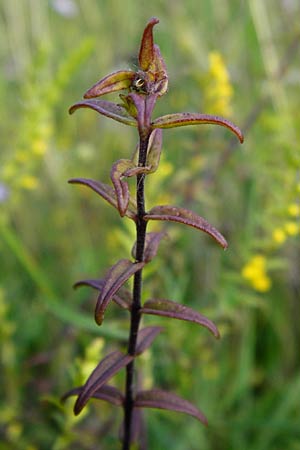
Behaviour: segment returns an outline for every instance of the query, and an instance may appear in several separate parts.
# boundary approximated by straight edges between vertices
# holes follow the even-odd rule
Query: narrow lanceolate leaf
[[[101,182],[90,179],[80,178],[74,178],[67,181],[71,184],[78,184],[86,186],[90,188],[118,210],[118,205],[117,196],[115,191],[113,187]],[[136,221],[136,202],[133,198],[129,197],[129,206],[126,211],[126,216]]]
[[[160,21],[156,18],[151,18],[144,30],[141,43],[139,54],[139,63],[140,67],[143,71],[147,71],[151,63],[153,63],[154,58],[154,54],[153,31],[153,27]]]
[[[109,118],[113,119],[126,125],[137,127],[137,121],[131,116],[129,114],[126,109],[122,106],[109,101],[103,100],[84,100],[77,103],[70,107],[69,112],[71,115],[77,110],[81,108],[87,108],[92,109],[101,114]]]
[[[153,130],[150,136],[148,148],[147,153],[146,165],[149,167],[149,173],[155,172],[157,169],[159,164],[162,146],[162,130],[160,129],[157,129]]]
[[[227,242],[220,232],[207,222],[205,219],[193,212],[184,208],[177,207],[168,205],[163,205],[161,206],[157,206],[151,209],[144,217],[145,220],[158,220],[178,222],[195,228],[205,232],[214,238],[223,248],[227,248],[228,246]]]
[[[152,128],[170,128],[190,125],[211,124],[219,125],[227,128],[233,132],[237,136],[241,143],[245,140],[241,131],[236,125],[229,121],[221,117],[207,114],[193,113],[187,113],[177,113],[165,115],[155,119],[152,123]]]
[[[124,309],[130,310],[131,308],[132,300],[132,296],[130,291],[123,286],[114,294],[114,295],[112,299],[117,305]],[[102,291],[105,282],[104,279],[88,279],[86,280],[81,280],[75,283],[73,287],[76,289],[76,288],[84,286],[88,286],[93,288],[99,291]]]
[[[108,385],[104,385],[98,389],[93,395],[91,398],[93,398],[103,400],[108,402],[116,406],[122,406],[124,401],[124,397],[123,395],[116,387]],[[62,401],[64,401],[69,397],[74,395],[79,396],[82,392],[84,387],[78,387],[69,391],[62,397]]]
[[[162,129],[156,129],[151,132],[147,152],[146,166],[140,167],[135,165],[124,172],[124,176],[131,177],[139,174],[144,173],[148,174],[153,173],[157,170],[159,164],[161,152],[162,144]],[[137,164],[136,159],[138,152],[138,148],[133,156],[132,161]]]
[[[146,262],[150,262],[156,255],[158,248],[160,242],[162,238],[166,236],[166,233],[162,232],[151,232],[146,234],[145,243],[144,256],[143,261]],[[132,249],[132,254],[133,258],[136,258],[136,243],[135,243]]]
[[[153,326],[149,326],[142,329],[138,332],[138,337],[136,349],[135,354],[135,356],[139,355],[144,352],[147,348],[149,348],[156,337],[163,329],[162,327]]]
[[[79,414],[90,398],[92,398],[99,389],[114,375],[121,369],[133,360],[133,356],[129,355],[125,355],[118,351],[115,351],[106,356],[97,366],[91,374],[87,381],[83,387],[77,399],[74,407],[74,411],[75,415]]]
[[[151,299],[145,302],[140,312],[144,314],[157,315],[159,316],[172,318],[186,321],[193,322],[206,328],[217,338],[221,337],[217,328],[214,323],[198,312],[184,305],[165,299]]]
[[[124,180],[124,172],[134,167],[133,161],[125,159],[121,159],[114,163],[111,169],[111,174],[110,172],[111,179],[115,189],[120,216],[123,217],[126,213],[128,206],[130,198],[129,189],[128,184],[126,180]]]
[[[91,88],[84,94],[84,98],[88,99],[100,96],[109,93],[129,88],[135,76],[135,72],[131,71],[127,71],[121,70],[123,71],[118,71],[110,74],[103,78],[99,81]]]
[[[155,408],[168,410],[180,412],[188,414],[196,418],[205,425],[207,425],[207,419],[201,411],[188,401],[183,399],[172,393],[157,389],[152,389],[154,390],[141,391],[137,393],[136,398],[134,404],[135,407],[150,408]]]
[[[125,259],[121,259],[113,266],[109,270],[106,275],[104,279],[104,284],[101,292],[98,298],[96,307],[95,312],[95,320],[98,325],[102,324],[105,311],[109,302],[114,296],[125,282],[133,275],[144,267],[145,263],[143,262],[135,263],[129,260]]]

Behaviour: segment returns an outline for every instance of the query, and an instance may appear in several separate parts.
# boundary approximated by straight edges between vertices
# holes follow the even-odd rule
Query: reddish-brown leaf
[[[103,78],[99,81],[91,88],[84,94],[84,98],[88,99],[100,96],[109,93],[129,88],[135,76],[135,72],[131,71],[126,71],[122,70],[110,74]]]
[[[125,282],[135,273],[143,268],[145,264],[144,262],[135,263],[127,259],[120,259],[115,265],[110,268],[105,277],[103,287],[101,292],[98,298],[95,311],[95,319],[97,324],[100,325],[102,324],[105,311],[109,302],[114,296]]]
[[[77,110],[81,108],[88,108],[94,110],[102,115],[115,120],[124,124],[132,126],[137,127],[137,123],[136,119],[129,115],[128,111],[122,106],[109,101],[103,100],[83,100],[70,107],[69,113],[72,114]]]
[[[219,125],[227,128],[231,131],[237,136],[241,143],[245,140],[241,131],[236,125],[224,118],[208,114],[192,113],[184,112],[186,113],[177,113],[165,115],[155,119],[152,123],[152,128],[170,128],[190,125],[211,124]]]
[[[183,399],[172,393],[157,389],[152,389],[154,390],[142,391],[137,393],[134,405],[135,407],[164,409],[174,411],[185,413],[191,415],[197,419],[205,425],[207,425],[207,419],[201,411],[188,401]]]
[[[151,209],[144,217],[145,220],[158,220],[178,222],[195,228],[205,232],[214,238],[223,248],[227,248],[228,246],[227,242],[220,232],[207,222],[205,219],[193,212],[184,208],[177,207],[168,205],[160,205],[162,206],[157,206]]]
[[[116,406],[122,406],[124,401],[124,397],[123,395],[116,387],[108,385],[104,385],[98,389],[93,395],[91,398],[93,398],[103,400],[108,402]],[[78,396],[82,393],[83,389],[83,387],[78,387],[69,391],[62,397],[62,401],[66,400],[69,397],[74,395]]]
[[[140,67],[143,71],[147,71],[151,63],[153,63],[154,58],[154,54],[153,31],[153,27],[160,21],[156,18],[151,18],[148,23],[143,33],[139,54],[139,63]]]
[[[130,160],[125,159],[121,159],[114,163],[111,169],[111,173],[110,174],[112,182],[114,186],[117,198],[118,208],[121,217],[125,216],[128,206],[130,197],[128,183],[124,179],[124,174],[128,169],[132,169],[134,167],[134,163]]]
[[[119,305],[121,308],[129,310],[131,309],[132,300],[132,296],[130,291],[123,286],[114,294],[114,295],[112,299],[115,303]],[[104,279],[89,279],[85,280],[81,280],[77,282],[74,284],[74,288],[77,288],[83,286],[88,286],[100,291],[102,291],[104,284]]]
[[[135,356],[137,356],[144,352],[147,348],[149,348],[156,337],[163,329],[162,327],[153,326],[149,326],[142,329],[138,332],[138,336],[135,354]]]
[[[159,244],[162,238],[166,236],[166,233],[162,232],[151,232],[146,234],[145,244],[144,255],[143,261],[148,263],[149,262],[155,257],[158,249]],[[133,258],[136,258],[136,243],[135,243],[132,249],[132,254]]]
[[[80,178],[74,178],[67,181],[71,184],[78,184],[86,186],[90,188],[118,210],[118,205],[116,193],[114,189],[110,186],[104,183],[90,179]],[[129,197],[129,206],[126,211],[125,215],[135,221],[136,219],[136,203],[133,198]]]
[[[158,94],[158,96],[162,96],[163,95],[167,92],[168,86],[168,78],[166,66],[161,54],[160,50],[158,46],[154,44],[154,60],[149,69],[154,74],[156,82],[155,85],[154,92]]]
[[[198,312],[184,305],[179,304],[170,300],[164,299],[151,299],[146,301],[141,309],[141,313],[145,314],[156,315],[164,317],[168,317],[187,321],[196,323],[208,329],[216,338],[220,337],[218,330],[214,323]]]
[[[115,351],[106,356],[97,366],[92,373],[83,387],[77,399],[74,407],[74,411],[75,415],[79,414],[90,398],[92,398],[99,389],[115,374],[133,360],[133,356],[129,355],[125,355],[118,351]]]

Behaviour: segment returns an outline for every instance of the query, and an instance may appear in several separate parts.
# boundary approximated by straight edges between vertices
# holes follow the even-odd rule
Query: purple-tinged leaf
[[[104,384],[106,385],[101,386],[93,395],[91,398],[102,400],[106,401],[116,406],[122,406],[124,401],[124,397],[123,395],[116,387],[108,385]],[[78,387],[69,391],[62,397],[62,401],[64,401],[69,397],[74,395],[78,396],[82,393],[83,389],[83,387]]]
[[[147,348],[149,348],[156,337],[163,329],[162,327],[153,326],[149,326],[142,329],[138,332],[137,346],[136,347],[135,356],[137,356],[144,352]]]
[[[130,310],[131,308],[132,300],[132,296],[130,291],[123,286],[117,291],[119,292],[115,293],[112,299],[117,305],[124,309]],[[89,279],[85,280],[81,280],[75,283],[74,286],[75,289],[79,287],[86,286],[88,286],[100,291],[102,291],[104,284],[104,279]]]
[[[127,71],[122,70],[110,74],[103,78],[99,81],[91,88],[84,94],[84,98],[88,99],[100,96],[109,93],[129,88],[135,76],[135,72],[129,70]]]
[[[74,178],[67,181],[71,184],[78,184],[86,186],[90,188],[118,210],[118,206],[117,197],[115,191],[113,187],[101,182],[90,179],[80,178]],[[129,197],[129,206],[126,211],[126,216],[130,218],[135,221],[136,219],[136,208],[137,210],[136,202],[133,198]]]
[[[184,305],[165,299],[151,299],[145,302],[140,312],[144,314],[156,315],[166,317],[187,321],[196,323],[208,329],[216,338],[221,337],[218,330],[214,323],[198,312]]]
[[[74,411],[75,415],[79,414],[90,398],[92,398],[99,389],[114,375],[121,369],[127,365],[133,360],[133,356],[129,355],[125,355],[118,351],[115,351],[106,356],[97,366],[91,374],[82,389],[77,399],[74,407]]]
[[[181,223],[195,228],[205,232],[214,238],[223,248],[227,248],[228,246],[227,242],[220,232],[207,222],[205,219],[193,212],[184,208],[177,207],[168,205],[160,205],[162,206],[157,206],[151,209],[144,217],[145,220],[156,220],[171,221]]]
[[[148,23],[143,33],[139,54],[139,63],[140,67],[143,71],[147,71],[154,59],[154,52],[153,31],[153,27],[160,21],[156,18],[151,18]]]
[[[130,160],[125,159],[121,159],[114,163],[111,169],[111,173],[110,174],[112,182],[114,186],[117,198],[118,205],[118,209],[121,217],[125,215],[128,207],[130,196],[128,184],[124,179],[124,173],[125,171],[134,167],[134,163]]]
[[[211,124],[219,125],[227,128],[233,132],[237,136],[241,143],[243,143],[244,139],[243,135],[240,129],[234,124],[228,120],[221,117],[212,115],[196,113],[190,113],[187,112],[183,113],[177,113],[165,115],[155,119],[152,123],[152,128],[170,128],[190,125]]]
[[[137,116],[138,128],[140,133],[144,138],[150,132],[151,128],[151,118],[152,114],[158,95],[158,94],[141,95],[135,92],[131,92],[127,97],[132,100],[136,108],[137,112]]]
[[[109,101],[103,100],[84,100],[77,103],[70,107],[69,113],[72,114],[77,110],[81,108],[88,108],[92,109],[101,114],[109,118],[113,119],[126,125],[137,127],[137,121],[133,117],[129,115],[126,109],[122,106]]]
[[[151,232],[146,234],[144,254],[143,261],[148,263],[149,262],[155,257],[158,249],[159,244],[162,238],[166,236],[166,232]],[[136,258],[136,243],[135,243],[132,250],[132,254],[133,258]]]
[[[136,396],[134,406],[138,408],[155,408],[168,410],[180,412],[191,415],[197,419],[205,425],[207,425],[207,419],[201,411],[188,401],[183,399],[172,393],[157,389],[145,391],[139,391]]]
[[[95,320],[98,325],[102,325],[104,314],[109,302],[114,296],[125,282],[133,275],[144,267],[145,262],[135,263],[127,259],[121,259],[114,265],[109,269],[104,279],[104,284],[101,292],[98,298],[95,311]]]

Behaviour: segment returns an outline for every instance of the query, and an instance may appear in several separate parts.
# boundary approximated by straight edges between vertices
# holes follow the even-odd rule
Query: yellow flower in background
[[[284,225],[285,230],[288,235],[293,236],[297,235],[299,230],[299,227],[297,223],[293,222],[286,222]]]
[[[209,55],[209,70],[207,74],[207,77],[205,93],[205,106],[209,113],[223,115],[227,116],[232,114],[231,102],[233,95],[233,88],[230,82],[229,74],[222,56],[219,52],[211,52]]]
[[[37,188],[39,183],[38,179],[34,176],[30,175],[24,175],[19,179],[19,183],[18,184],[21,188],[29,190],[33,190]]]
[[[242,269],[241,273],[243,278],[247,280],[254,289],[259,292],[266,292],[270,289],[272,284],[270,278],[267,274],[266,269],[266,258],[262,255],[254,255],[246,265]]]
[[[274,241],[278,244],[281,244],[285,242],[287,237],[286,234],[286,232],[281,228],[277,228],[273,230],[272,237]]]
[[[297,217],[300,216],[300,205],[296,203],[295,203],[288,205],[288,211],[289,215],[293,217]]]

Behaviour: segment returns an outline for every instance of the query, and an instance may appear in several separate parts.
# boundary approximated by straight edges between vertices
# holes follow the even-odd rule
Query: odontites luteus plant
[[[239,128],[229,121],[221,117],[206,114],[183,112],[169,114],[153,119],[152,114],[157,101],[168,91],[168,77],[165,64],[158,47],[153,41],[153,28],[159,21],[155,18],[151,18],[144,29],[138,57],[139,67],[137,71],[129,70],[116,71],[103,78],[86,92],[83,100],[70,107],[71,114],[81,108],[90,108],[102,115],[124,124],[137,128],[139,140],[133,157],[116,161],[112,166],[110,174],[112,185],[85,178],[73,178],[68,182],[88,187],[117,209],[121,217],[128,218],[136,224],[136,241],[133,247],[131,258],[121,259],[108,269],[103,278],[79,281],[75,286],[89,286],[99,291],[95,309],[95,320],[98,325],[102,325],[107,308],[112,300],[121,308],[128,310],[130,324],[126,352],[117,350],[107,355],[95,368],[84,385],[71,390],[64,397],[77,396],[74,408],[75,414],[79,414],[91,398],[106,401],[117,407],[123,408],[124,414],[121,436],[123,450],[129,450],[134,442],[135,448],[145,449],[144,428],[141,412],[142,408],[156,408],[181,412],[193,416],[205,425],[207,420],[203,413],[194,405],[170,392],[159,389],[143,390],[137,380],[135,369],[135,359],[149,347],[163,328],[156,326],[147,326],[140,329],[141,317],[148,315],[154,315],[192,322],[207,328],[217,339],[220,335],[217,328],[212,322],[197,311],[166,298],[150,298],[142,303],[142,282],[143,268],[155,257],[164,232],[147,232],[147,226],[150,221],[168,221],[180,223],[208,233],[223,248],[227,248],[227,242],[220,232],[196,213],[184,208],[171,205],[158,205],[147,211],[145,204],[145,177],[157,170],[161,154],[163,129],[190,125],[213,124],[228,128],[243,143],[243,136]],[[110,379],[122,369],[126,369],[126,379],[124,392],[109,384]],[[123,90],[119,103],[98,99],[102,95]],[[130,193],[127,178],[136,177],[136,194],[134,198]],[[133,276],[133,287],[131,293],[124,285]]]

